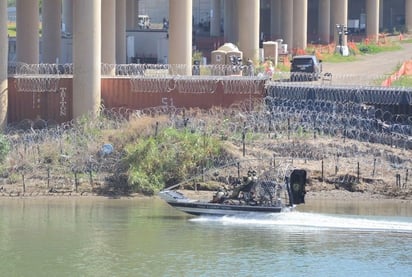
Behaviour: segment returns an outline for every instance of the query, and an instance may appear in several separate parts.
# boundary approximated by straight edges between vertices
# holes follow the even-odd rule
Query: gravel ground
[[[401,43],[402,50],[394,51],[389,51],[376,54],[365,55],[359,56],[358,60],[354,61],[337,63],[323,62],[323,72],[328,72],[332,73],[332,84],[341,85],[373,85],[377,79],[383,79],[384,76],[388,77],[397,69],[395,68],[404,62],[404,61],[412,59],[412,43]]]

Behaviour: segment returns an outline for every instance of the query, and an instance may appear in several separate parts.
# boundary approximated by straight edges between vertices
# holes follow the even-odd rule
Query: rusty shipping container
[[[49,91],[28,91],[27,86],[22,89],[21,90],[17,84],[17,78],[8,78],[8,123],[18,123],[24,120],[29,120],[33,122],[40,120],[46,121],[50,124],[59,124],[72,120],[72,78],[60,78],[58,81],[58,85],[57,90]]]
[[[207,79],[198,79],[189,77],[163,78],[143,78],[118,77],[114,78],[101,78],[101,97],[102,105],[107,109],[117,109],[140,110],[147,108],[163,106],[167,107],[208,109],[215,106],[224,108],[240,102],[264,98],[264,80],[257,80],[253,83],[249,80],[241,79],[237,80]],[[35,122],[39,120],[55,124],[67,122],[73,120],[73,78],[59,78],[56,89],[44,90],[34,86],[33,91],[30,91],[30,86],[23,87],[18,83],[19,79],[11,76],[8,80],[9,87],[8,92],[8,124],[18,123],[24,120]]]

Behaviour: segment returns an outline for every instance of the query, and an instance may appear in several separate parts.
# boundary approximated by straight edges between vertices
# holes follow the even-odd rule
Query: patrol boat
[[[247,175],[240,181],[238,180],[226,187],[224,185],[215,193],[210,201],[190,199],[185,196],[181,193],[171,188],[162,190],[158,195],[171,206],[181,211],[191,215],[200,216],[204,215],[209,216],[225,216],[242,215],[258,213],[278,213],[293,210],[298,205],[304,203],[306,179],[306,170],[294,169],[284,179],[284,183],[279,183],[273,180],[269,180],[265,178],[259,178],[254,170],[249,170]]]

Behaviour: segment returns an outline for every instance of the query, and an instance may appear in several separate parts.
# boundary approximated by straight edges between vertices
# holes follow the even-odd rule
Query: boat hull
[[[240,205],[230,205],[209,203],[195,202],[186,202],[188,203],[180,202],[169,203],[168,204],[177,209],[183,212],[193,215],[200,216],[198,215],[218,216],[237,215],[255,213],[279,213],[285,210],[283,207],[273,206],[264,207],[260,206]]]

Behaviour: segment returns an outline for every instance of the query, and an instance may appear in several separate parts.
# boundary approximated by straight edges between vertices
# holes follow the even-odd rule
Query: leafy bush
[[[359,45],[359,47],[358,47],[360,52],[365,53],[371,52],[370,51],[370,47],[367,45]]]
[[[167,128],[159,133],[157,137],[150,137],[139,141],[135,144],[126,147],[126,161],[129,165],[128,176],[128,181],[135,191],[147,194],[153,194],[166,186],[178,183],[198,173],[200,168],[208,166],[208,162],[213,162],[214,158],[219,156],[222,150],[222,146],[218,140],[202,134],[191,132],[187,129],[179,130],[171,128]]]
[[[4,135],[0,135],[0,162],[3,162],[7,156],[10,150],[10,144],[6,137]]]

